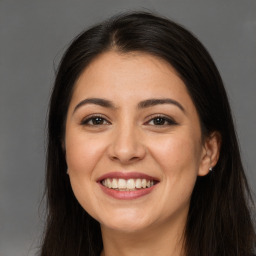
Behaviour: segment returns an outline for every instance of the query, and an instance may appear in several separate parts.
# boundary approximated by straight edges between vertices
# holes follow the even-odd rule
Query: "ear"
[[[201,158],[201,161],[198,173],[198,176],[204,176],[208,174],[210,170],[210,168],[212,168],[217,164],[219,157],[221,142],[221,137],[220,133],[215,131],[216,132],[211,133],[204,141]]]

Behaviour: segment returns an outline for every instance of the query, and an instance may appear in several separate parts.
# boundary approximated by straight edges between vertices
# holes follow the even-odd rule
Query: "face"
[[[132,232],[160,225],[168,225],[179,219],[185,223],[190,201],[191,194],[198,175],[207,175],[209,166],[205,162],[205,148],[201,140],[201,132],[198,114],[183,82],[172,67],[164,61],[153,56],[141,53],[134,53],[122,54],[110,51],[99,56],[86,68],[76,82],[67,115],[65,140],[66,158],[71,185],[75,195],[82,207],[104,227],[119,231]]]

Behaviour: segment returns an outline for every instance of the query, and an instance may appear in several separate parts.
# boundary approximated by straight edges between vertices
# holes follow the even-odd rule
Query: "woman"
[[[252,201],[241,161],[229,104],[221,78],[209,54],[198,40],[185,29],[166,19],[147,13],[129,13],[114,17],[80,34],[72,43],[66,52],[60,64],[50,102],[46,191],[48,206],[47,224],[41,254],[42,256],[71,255],[150,255],[225,256],[252,255],[255,244],[255,233],[249,210],[249,206]]]

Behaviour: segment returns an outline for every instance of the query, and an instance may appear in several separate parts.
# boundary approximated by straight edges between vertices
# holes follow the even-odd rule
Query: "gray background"
[[[45,122],[50,90],[54,80],[54,69],[67,45],[74,36],[85,28],[119,11],[132,10],[152,10],[171,18],[187,27],[200,39],[210,52],[218,67],[225,83],[233,110],[246,170],[251,185],[255,192],[256,172],[255,174],[256,138],[255,134],[256,128],[255,100],[256,92],[256,0],[218,0],[212,1],[208,0],[136,0],[125,1],[115,0],[105,0],[99,1],[85,0],[81,1],[77,0],[70,1],[66,0],[0,0],[0,129],[0,256],[20,256],[35,255],[40,238],[43,222],[39,207],[43,191],[44,175],[45,143]]]

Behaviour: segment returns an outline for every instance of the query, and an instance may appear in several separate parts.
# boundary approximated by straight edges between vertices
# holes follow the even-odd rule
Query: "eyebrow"
[[[185,113],[185,109],[184,108],[178,101],[168,98],[162,98],[164,99],[160,98],[162,99],[148,99],[143,101],[138,104],[138,108],[146,108],[151,107],[156,105],[167,104],[171,104],[176,106]]]
[[[116,108],[112,102],[108,100],[100,98],[88,98],[83,100],[79,103],[78,103],[74,109],[73,114],[79,107],[89,104],[93,104],[101,106],[107,108],[115,109]]]
[[[139,102],[138,107],[140,109],[142,109],[152,107],[158,105],[167,104],[171,104],[176,106],[185,113],[185,110],[183,106],[177,101],[169,98],[158,99],[152,98],[154,99],[149,99]],[[79,108],[82,106],[89,104],[92,104],[100,106],[107,108],[113,109],[117,109],[117,108],[114,104],[114,103],[106,99],[100,98],[87,98],[78,103],[74,109],[73,113]]]

